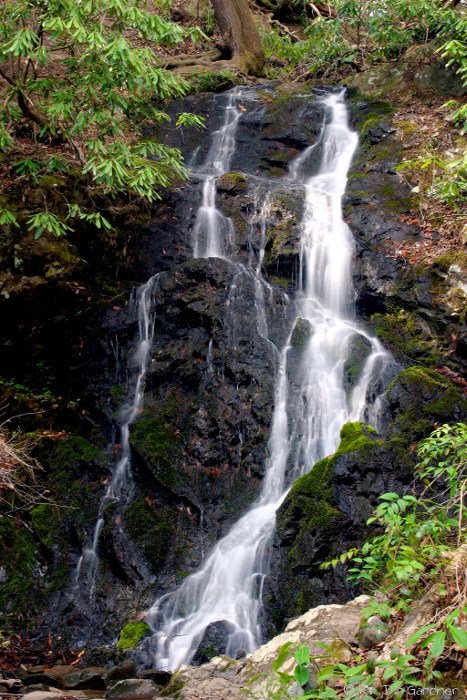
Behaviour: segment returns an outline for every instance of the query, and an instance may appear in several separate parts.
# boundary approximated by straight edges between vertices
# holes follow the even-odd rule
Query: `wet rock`
[[[226,173],[217,179],[216,186],[218,192],[226,192],[230,194],[234,194],[246,190],[248,187],[248,181],[243,173],[232,172],[230,173]]]
[[[136,677],[137,673],[137,667],[135,661],[131,659],[126,659],[117,665],[108,672],[105,678],[106,685],[114,685],[118,681]]]
[[[287,188],[279,188],[270,194],[270,204],[267,210],[267,239],[266,244],[265,267],[270,275],[277,275],[287,278],[292,278],[298,269],[300,250],[300,226],[303,214],[303,193],[301,189]]]
[[[138,679],[134,678],[119,681],[116,684],[106,691],[105,697],[111,700],[149,700],[157,696],[158,688],[153,681],[146,679]]]
[[[381,417],[381,428],[384,433],[389,435],[394,434],[406,442],[418,440],[430,433],[434,424],[454,420],[463,421],[467,413],[467,400],[456,386],[448,379],[438,372],[419,366],[413,366],[401,371],[389,386],[383,398]]]
[[[115,663],[118,657],[116,648],[114,644],[105,644],[91,647],[86,650],[82,658],[82,663],[89,667],[106,667],[107,665],[111,665]]]
[[[350,339],[348,355],[343,369],[344,377],[344,386],[347,392],[351,391],[358,381],[367,358],[371,351],[371,343],[363,336],[355,333]]]
[[[22,678],[22,682],[27,686],[35,684],[43,684],[49,686],[63,687],[62,684],[62,680],[54,675],[48,672],[42,671],[44,672],[31,673],[27,674]]]
[[[318,462],[310,472],[297,480],[277,514],[277,531],[271,575],[266,582],[264,597],[271,633],[291,614],[299,614],[318,604],[328,602],[342,603],[349,599],[352,590],[343,571],[339,567],[322,572],[320,565],[359,543],[365,531],[365,523],[377,501],[379,494],[388,491],[400,492],[413,480],[413,461],[401,443],[381,440],[373,429],[357,423],[349,423],[342,428],[340,448],[334,455]]]
[[[57,681],[61,679],[65,676],[76,671],[76,667],[71,665],[57,665],[47,669],[47,675],[51,676],[57,680]]]
[[[16,694],[22,689],[23,684],[20,679],[12,678],[4,678],[0,677],[0,692]]]
[[[146,669],[139,672],[138,675],[139,678],[152,680],[157,685],[162,687],[166,686],[169,682],[172,676],[171,672],[164,671],[156,669]]]
[[[294,329],[291,338],[290,343],[293,349],[299,352],[303,351],[307,346],[312,334],[312,328],[310,323],[307,319],[298,318]]]
[[[218,656],[225,653],[229,635],[234,631],[234,626],[225,621],[217,621],[208,625],[199,644],[195,655],[192,661],[193,665],[200,665],[209,661],[214,657]]]
[[[62,679],[63,688],[68,690],[83,689],[87,689],[98,690],[105,689],[106,685],[105,678],[107,674],[107,669],[102,667],[89,667],[74,672],[64,676]]]

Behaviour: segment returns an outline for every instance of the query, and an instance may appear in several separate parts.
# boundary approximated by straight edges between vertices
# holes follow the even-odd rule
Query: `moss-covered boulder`
[[[138,498],[127,507],[124,512],[124,525],[131,538],[142,550],[146,561],[151,572],[157,574],[171,549],[172,539],[177,514],[166,507],[158,508],[151,506],[145,498]]]
[[[135,622],[131,622],[125,625],[120,632],[117,644],[118,651],[123,652],[134,648],[146,637],[151,633],[151,628],[145,621],[137,621]]]
[[[291,338],[290,343],[292,348],[300,353],[304,351],[308,344],[312,335],[312,328],[310,322],[306,319],[298,318],[295,325]]]
[[[460,389],[451,381],[441,373],[421,366],[412,366],[401,371],[391,383],[388,388],[383,399],[383,405],[381,419],[381,427],[387,435],[397,435],[407,443],[427,436],[435,427],[437,423],[449,422],[465,420],[467,413],[467,399]]]
[[[409,484],[413,477],[413,460],[401,439],[382,440],[371,427],[357,422],[343,425],[339,447],[336,453],[319,461],[310,471],[295,482],[277,514],[277,538],[278,556],[273,562],[273,570],[266,586],[265,600],[272,631],[281,625],[285,618],[302,613],[310,607],[326,602],[341,602],[350,598],[351,592],[344,572],[339,569],[323,572],[319,565],[343,551],[360,543],[366,528],[365,524],[380,493],[391,490],[400,491]]]
[[[218,178],[216,185],[218,191],[233,194],[246,190],[248,187],[248,182],[247,178],[243,173],[235,172],[225,173],[225,174]]]

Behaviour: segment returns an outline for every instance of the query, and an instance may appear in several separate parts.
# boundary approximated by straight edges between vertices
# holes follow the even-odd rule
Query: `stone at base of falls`
[[[21,700],[23,698],[27,698],[27,700],[55,700],[63,695],[63,691],[58,690],[40,691],[34,691],[21,696]],[[76,695],[73,697],[77,697]]]
[[[134,678],[125,680],[119,681],[106,692],[105,697],[114,700],[148,700],[155,697],[158,693],[159,689],[157,685],[152,681],[147,679],[138,679]]]
[[[205,631],[192,662],[195,665],[200,665],[210,661],[214,657],[218,656],[225,653],[229,635],[233,631],[233,626],[229,623],[225,621],[217,621],[208,625]]]
[[[173,676],[171,682],[164,693],[177,693],[178,700],[189,700],[193,697],[203,700],[217,700],[222,697],[231,700],[240,700],[246,696],[241,690],[248,686],[249,697],[260,699],[268,697],[268,675],[272,672],[271,668],[278,655],[280,647],[287,642],[310,645],[311,653],[323,652],[317,641],[329,645],[337,662],[347,662],[351,657],[349,646],[356,643],[363,609],[371,599],[364,594],[344,605],[323,605],[312,609],[303,615],[290,621],[283,633],[275,637],[245,658],[237,661],[226,657],[215,657],[209,663],[199,667],[182,666]],[[284,672],[290,672],[294,664],[293,659],[287,659],[280,670]]]
[[[62,678],[62,687],[67,690],[83,689],[100,690],[107,688],[105,678],[107,674],[107,670],[105,668],[97,667],[80,670],[77,670],[67,675]]]
[[[127,659],[117,665],[108,673],[106,677],[106,681],[107,685],[115,684],[117,681],[124,680],[135,677],[137,673],[137,667],[135,661],[132,659]]]

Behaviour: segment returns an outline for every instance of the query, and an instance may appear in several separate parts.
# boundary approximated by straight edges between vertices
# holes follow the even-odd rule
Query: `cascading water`
[[[178,588],[157,600],[151,610],[148,619],[154,630],[152,642],[156,667],[172,670],[191,661],[207,627],[212,623],[223,622],[228,636],[226,654],[230,656],[254,650],[261,641],[260,617],[262,585],[269,568],[269,550],[275,526],[275,515],[294,479],[309,470],[316,461],[336,450],[342,425],[350,420],[374,421],[375,401],[368,398],[370,388],[390,357],[376,340],[363,331],[352,319],[353,295],[351,280],[352,236],[342,217],[341,200],[345,190],[347,174],[358,139],[348,126],[346,109],[341,92],[328,95],[322,100],[329,116],[320,136],[323,154],[320,172],[303,183],[306,195],[302,226],[299,285],[295,316],[287,341],[277,356],[274,408],[265,476],[259,500],[215,546],[203,565]],[[264,307],[264,293],[269,287],[261,275],[261,249],[255,265],[251,258],[247,266],[229,258],[229,247],[233,242],[233,226],[216,207],[215,178],[228,170],[235,145],[235,133],[241,114],[237,104],[240,94],[234,90],[229,95],[223,127],[215,133],[204,167],[198,171],[204,178],[202,200],[194,231],[194,255],[200,257],[215,256],[230,260],[233,270],[233,281],[229,298],[231,304],[239,276],[245,274],[254,277],[258,333],[267,340],[268,331]],[[354,335],[364,336],[372,348],[353,392],[347,397],[344,385],[344,367]],[[299,321],[309,326],[309,340],[292,383],[289,378],[288,365],[293,330]],[[288,181],[300,181],[303,164],[315,144],[297,158],[290,170]],[[266,227],[268,198],[266,194],[259,217]],[[264,255],[265,227],[261,247]]]
[[[224,122],[221,128],[213,133],[211,145],[207,158],[202,167],[192,169],[193,173],[197,175],[203,180],[202,197],[202,202],[199,208],[193,234],[193,257],[226,257],[229,245],[232,244],[233,230],[232,222],[219,211],[216,206],[216,178],[229,170],[230,162],[235,150],[235,134],[242,112],[239,108],[239,100],[241,96],[241,88],[236,88],[230,92],[225,110]]]
[[[96,523],[89,543],[83,550],[74,574],[74,592],[86,592],[91,599],[94,593],[99,561],[98,550],[100,536],[104,523],[104,510],[109,503],[123,500],[130,501],[132,488],[129,469],[131,457],[130,438],[130,427],[139,414],[141,409],[144,393],[144,388],[154,329],[154,320],[151,313],[153,299],[161,273],[157,273],[136,290],[136,305],[138,325],[138,338],[132,362],[135,368],[133,379],[134,383],[129,390],[129,399],[122,409],[120,420],[120,457],[113,468],[112,477],[104,495],[101,499]]]

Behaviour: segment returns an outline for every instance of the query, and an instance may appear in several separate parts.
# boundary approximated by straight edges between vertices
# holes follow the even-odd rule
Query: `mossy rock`
[[[0,609],[3,613],[12,612],[19,614],[26,612],[31,602],[35,597],[34,590],[37,585],[35,574],[38,565],[37,550],[32,534],[22,525],[18,526],[16,522],[10,518],[2,517],[0,521],[0,560],[3,571],[2,582],[0,589]]]
[[[219,177],[216,184],[217,190],[220,192],[225,192],[233,194],[248,189],[248,181],[246,177],[243,173],[235,172],[229,172],[231,173],[226,173]]]
[[[370,318],[379,339],[395,354],[429,367],[437,366],[448,351],[441,337],[434,333],[430,325],[419,315],[414,312],[401,309],[393,313],[375,314]]]
[[[291,338],[290,342],[292,347],[299,352],[303,352],[308,345],[312,335],[312,327],[310,323],[307,319],[303,319],[299,317],[296,322]]]
[[[388,387],[384,399],[384,415],[385,431],[391,435],[398,436],[408,442],[421,439],[431,433],[437,423],[460,421],[465,420],[467,413],[467,399],[451,381],[436,371],[420,366],[413,366],[405,369],[398,374]]]
[[[177,450],[180,438],[180,431],[178,427],[186,408],[181,397],[175,392],[171,392],[165,401],[155,405],[151,404],[146,405],[141,417],[134,423],[130,438],[130,442],[135,450],[155,477],[165,486],[172,489],[176,488],[184,477],[176,468]]]
[[[371,352],[371,343],[367,338],[359,334],[355,334],[350,338],[347,357],[343,370],[346,390],[349,391],[356,385],[361,374],[367,358]]]
[[[59,510],[55,505],[45,503],[37,506],[29,512],[34,532],[41,543],[43,545],[49,549],[53,549],[54,545],[64,544],[64,536],[63,529],[60,517]]]
[[[147,623],[143,621],[138,621],[136,622],[131,622],[125,625],[120,632],[117,644],[118,651],[123,652],[134,648],[146,637],[150,635],[151,629]]]
[[[366,457],[368,450],[381,446],[381,441],[377,439],[375,430],[369,426],[357,422],[344,424],[340,434],[341,440],[338,450],[332,455],[321,460],[314,465],[311,471],[296,480],[278,514],[278,528],[287,529],[287,523],[298,522],[300,531],[307,530],[325,530],[334,524],[341,514],[335,505],[332,481],[333,467],[342,455],[354,452],[363,453]],[[300,556],[298,551],[291,553],[293,557]]]
[[[148,504],[145,498],[138,498],[125,509],[124,516],[124,525],[131,538],[141,549],[152,573],[158,573],[166,559],[172,547],[172,543],[175,515],[169,508],[162,508],[156,509]]]
[[[84,437],[76,435],[69,438],[58,443],[50,461],[52,466],[59,469],[73,470],[84,463],[92,462],[102,456],[102,450],[94,445]]]

